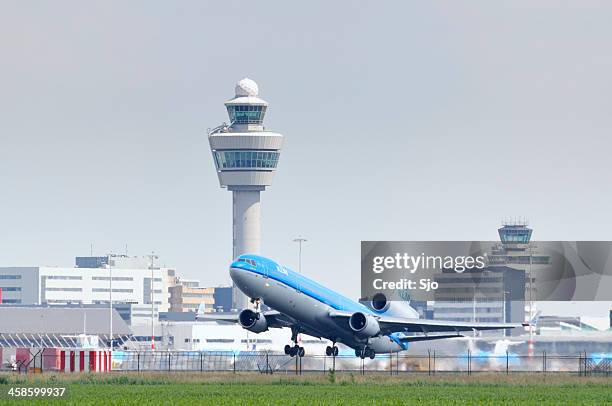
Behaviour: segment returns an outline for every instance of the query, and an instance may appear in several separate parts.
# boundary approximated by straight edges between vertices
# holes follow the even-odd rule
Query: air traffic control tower
[[[220,186],[232,192],[233,200],[233,258],[245,253],[260,254],[261,225],[261,212],[260,193],[270,186],[278,164],[283,138],[281,134],[267,131],[262,124],[268,107],[267,102],[258,97],[258,85],[252,79],[244,78],[235,85],[235,97],[225,103],[231,124],[223,124],[211,130],[208,135],[210,145],[219,180]],[[234,285],[232,292],[232,307],[239,310],[247,307],[247,297]]]

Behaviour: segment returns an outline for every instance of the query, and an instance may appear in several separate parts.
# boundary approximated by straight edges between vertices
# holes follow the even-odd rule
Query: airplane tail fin
[[[541,311],[537,311],[535,315],[533,317],[529,322],[529,325],[534,327],[537,328],[537,325],[540,317],[542,313]]]
[[[206,312],[206,308],[205,303],[200,303],[198,307],[197,314],[196,312],[196,317],[202,315],[204,315]]]

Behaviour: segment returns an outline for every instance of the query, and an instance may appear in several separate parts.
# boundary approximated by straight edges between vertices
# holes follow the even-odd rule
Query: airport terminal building
[[[107,304],[112,300],[113,304],[129,303],[145,305],[150,318],[150,310],[152,306],[155,313],[169,310],[169,287],[175,279],[175,271],[169,268],[152,266],[143,258],[119,256],[109,257],[76,257],[76,267],[0,267],[1,304],[28,305]]]

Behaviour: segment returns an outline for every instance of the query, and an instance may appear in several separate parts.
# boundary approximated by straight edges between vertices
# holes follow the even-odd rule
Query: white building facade
[[[113,303],[130,303],[143,305],[142,310],[157,312],[169,310],[169,297],[168,288],[174,278],[174,270],[167,268],[117,268],[45,267],[1,267],[0,272],[0,289],[2,293],[2,304],[37,304],[41,305],[82,304],[108,304],[111,299]]]

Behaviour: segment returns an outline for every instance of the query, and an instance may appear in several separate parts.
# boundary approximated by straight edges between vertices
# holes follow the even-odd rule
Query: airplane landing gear
[[[367,357],[371,358],[369,359],[374,359],[376,354],[374,350],[370,348],[366,347],[362,349],[357,349],[355,350],[355,354],[356,356],[362,358],[360,359],[364,359]]]
[[[334,345],[335,346],[327,346],[326,349],[326,355],[329,356],[334,356],[334,357],[338,356],[338,351],[339,353],[338,347]]]
[[[252,298],[251,297],[250,302],[253,306],[253,310],[258,314],[260,313],[261,309],[261,304],[262,302],[260,298]]]
[[[286,355],[290,355],[292,357],[299,356],[300,358],[305,356],[305,351],[304,347],[301,347],[297,345],[292,346],[288,345],[286,345],[284,349]]]
[[[286,345],[285,344],[284,350],[286,355],[290,355],[292,357],[299,356],[300,358],[305,356],[305,351],[304,347],[300,347],[297,343],[297,335],[299,334],[299,330],[297,329],[293,329],[292,327],[292,335],[291,339],[295,344],[294,346]]]

